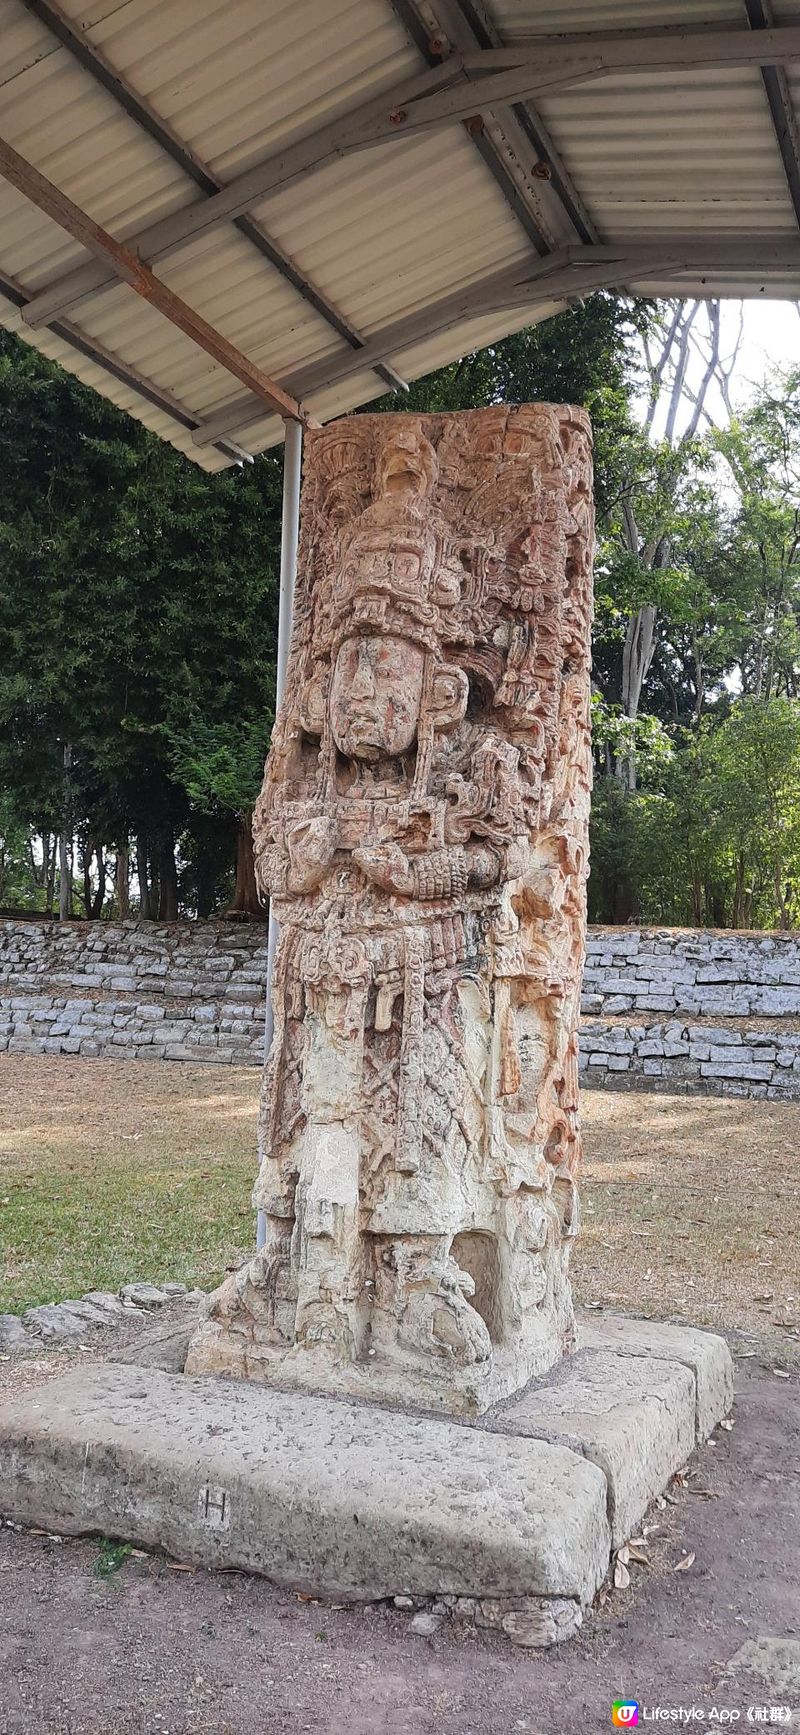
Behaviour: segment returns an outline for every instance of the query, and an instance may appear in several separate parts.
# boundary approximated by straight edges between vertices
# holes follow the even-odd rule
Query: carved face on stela
[[[417,429],[407,428],[390,440],[378,460],[375,501],[362,513],[346,545],[340,571],[333,578],[333,598],[340,625],[334,653],[328,703],[332,736],[339,751],[346,757],[366,763],[405,756],[416,744],[423,715],[429,726],[443,730],[461,720],[467,707],[468,683],[460,668],[443,663],[438,648],[441,606],[455,602],[460,594],[459,574],[442,559],[442,540],[431,523],[430,496],[438,473],[433,447]]]
[[[510,645],[514,675],[523,635],[524,677],[538,627],[514,628],[513,622],[530,621],[541,611],[537,592],[564,560],[549,489],[565,486],[556,462],[558,415],[544,407],[512,412],[501,406],[483,413],[479,442],[471,431],[472,417],[452,418],[437,451],[418,422],[398,417],[359,417],[321,433],[315,476],[317,491],[308,524],[318,572],[310,617],[308,674],[300,703],[305,735],[322,736],[342,758],[367,765],[404,759],[415,749],[429,751],[433,736],[456,728],[466,714],[470,685],[461,659],[464,647],[473,647],[466,664],[504,706],[521,701],[500,691]],[[529,500],[535,495],[542,518],[532,528]],[[544,482],[535,470],[534,457],[544,471]]]
[[[334,666],[330,696],[331,729],[338,749],[346,756],[357,760],[374,761],[384,756],[401,757],[415,743],[421,711],[425,672],[425,652],[420,646],[393,634],[347,636],[340,645]]]
[[[341,642],[335,661],[329,702],[332,735],[339,751],[349,758],[371,763],[385,757],[402,758],[415,744],[424,707],[426,718],[440,730],[453,725],[463,717],[468,694],[467,679],[459,668],[444,665],[428,669],[428,652],[410,639],[388,634],[350,634]]]

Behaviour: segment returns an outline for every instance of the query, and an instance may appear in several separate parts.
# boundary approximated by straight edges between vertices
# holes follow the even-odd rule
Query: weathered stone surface
[[[411,1631],[420,1636],[432,1636],[441,1624],[440,1618],[437,1614],[427,1611],[423,1611],[414,1615],[410,1623]]]
[[[729,1668],[739,1676],[754,1677],[765,1685],[774,1701],[777,1695],[792,1696],[795,1702],[800,1692],[800,1639],[762,1636],[747,1640],[731,1658]]]
[[[688,1458],[695,1444],[695,1379],[693,1370],[677,1361],[582,1349],[521,1394],[496,1407],[481,1421],[484,1427],[536,1437],[569,1446],[597,1464],[607,1479],[613,1543],[618,1547],[632,1535],[651,1502]]]
[[[23,1324],[37,1337],[46,1343],[83,1339],[93,1326],[100,1323],[100,1315],[92,1313],[90,1306],[75,1302],[64,1302],[53,1304],[47,1304],[29,1309],[22,1315]]]
[[[615,1021],[606,1023],[594,1018],[581,1024],[579,1064],[588,1084],[610,1088],[654,1089],[653,1080],[659,1080],[659,1087],[754,1097],[800,1097],[799,1037],[793,1032],[771,1032],[767,1022],[763,1028],[727,1028],[714,1025],[659,1023],[643,1026]]]
[[[561,1599],[527,1599],[517,1607],[504,1607],[493,1599],[480,1602],[477,1606],[474,1617],[476,1625],[500,1630],[516,1644],[529,1648],[545,1648],[561,1642],[575,1634],[582,1624],[581,1608],[577,1601]]]
[[[30,1353],[35,1346],[35,1340],[18,1316],[4,1313],[0,1315],[0,1353],[8,1355]]]
[[[166,1289],[148,1282],[140,1281],[123,1285],[119,1292],[120,1300],[142,1308],[153,1309],[162,1307],[167,1300],[169,1293]]]
[[[109,1359],[119,1363],[158,1369],[168,1373],[182,1374],[185,1366],[190,1339],[194,1328],[193,1322],[176,1327],[161,1321],[156,1329],[146,1329],[124,1348],[112,1352]]]
[[[583,1348],[611,1351],[618,1355],[680,1363],[692,1370],[695,1382],[696,1432],[698,1440],[704,1440],[732,1407],[734,1392],[734,1367],[731,1354],[723,1337],[709,1331],[607,1313],[593,1313],[579,1317],[579,1343]]]
[[[111,1321],[117,1320],[123,1311],[123,1305],[117,1293],[102,1291],[89,1291],[81,1299],[85,1302],[91,1304]]]
[[[289,673],[253,824],[257,873],[281,929],[273,995],[275,1033],[266,1074],[260,1122],[261,1171],[254,1196],[268,1227],[264,1251],[218,1292],[190,1353],[189,1369],[477,1411],[554,1363],[574,1341],[567,1257],[577,1226],[577,1020],[585,911],[590,761],[588,722],[592,528],[590,438],[585,413],[562,406],[498,406],[451,416],[360,416],[311,432],[306,447],[297,601]]]
[[[185,1562],[243,1567],[296,1590],[363,1600],[395,1596],[543,1597],[587,1603],[607,1570],[610,1543],[604,1477],[596,1465],[563,1447],[344,1402],[275,1392],[248,1383],[185,1379],[142,1367],[78,1367],[0,1409],[0,1513],[66,1534],[93,1531],[163,1548]]]
[[[670,1007],[689,1015],[753,1016],[766,1019],[800,1013],[800,941],[796,934],[777,934],[766,938],[755,934],[653,929],[634,930],[623,940],[607,929],[589,930],[584,981],[583,1012],[619,1013],[637,1009],[669,1011]],[[703,1029],[691,1031],[693,1040],[705,1041]]]

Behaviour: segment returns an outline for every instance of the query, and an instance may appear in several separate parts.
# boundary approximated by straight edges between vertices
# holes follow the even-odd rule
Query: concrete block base
[[[149,1366],[108,1364],[75,1368],[0,1409],[0,1514],[66,1534],[95,1533],[128,1539],[207,1567],[240,1567],[299,1591],[353,1601],[395,1598],[408,1607],[431,1599],[527,1645],[553,1644],[573,1632],[608,1571],[612,1549],[623,1542],[693,1447],[697,1427],[697,1375],[691,1357],[624,1349],[625,1324],[640,1347],[647,1322],[619,1321],[613,1350],[588,1347],[472,1424],[208,1377],[193,1378]],[[704,1427],[709,1424],[709,1391],[727,1395],[729,1354],[721,1339],[693,1332],[706,1340],[705,1375],[714,1361],[718,1376],[704,1381]],[[720,1395],[715,1421],[728,1405]]]

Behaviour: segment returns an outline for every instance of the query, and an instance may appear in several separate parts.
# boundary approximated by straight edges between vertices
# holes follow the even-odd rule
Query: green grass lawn
[[[254,1173],[258,1070],[223,1066],[74,1060],[60,1056],[2,1056],[0,1065],[0,1311],[20,1312],[29,1306],[143,1278],[211,1287],[253,1247],[254,1223],[250,1199]],[[583,1180],[584,1230],[577,1244],[573,1272],[578,1300],[628,1312],[745,1332],[779,1362],[800,1356],[800,1178],[796,1155],[800,1139],[800,1104],[587,1092],[582,1100],[586,1154]]]
[[[133,1279],[174,1280],[210,1288],[252,1243],[253,1219],[250,1196],[254,1172],[258,1072],[254,1069],[65,1060],[61,1057],[4,1056],[0,1064],[0,1248],[0,1311],[20,1312],[31,1305],[76,1296],[92,1288],[114,1289]]]

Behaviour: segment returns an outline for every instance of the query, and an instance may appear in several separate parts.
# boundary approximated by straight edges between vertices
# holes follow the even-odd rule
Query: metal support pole
[[[297,563],[300,490],[302,459],[302,423],[293,420],[285,422],[279,609],[276,675],[276,715],[284,693],[292,627],[294,591]],[[272,999],[272,988],[278,937],[278,925],[270,909],[268,936],[267,979],[265,1029],[265,1055],[269,1054],[274,1026]],[[260,1209],[257,1218],[256,1250],[262,1249],[266,1239],[266,1216]]]

